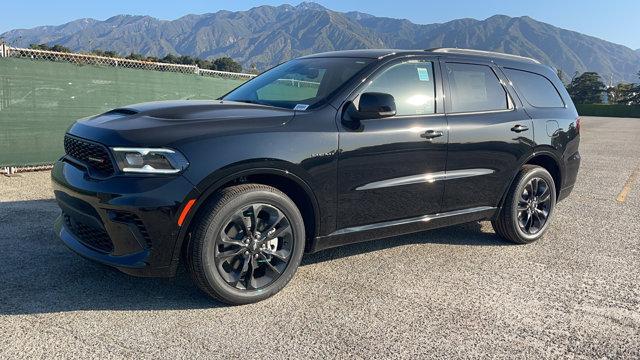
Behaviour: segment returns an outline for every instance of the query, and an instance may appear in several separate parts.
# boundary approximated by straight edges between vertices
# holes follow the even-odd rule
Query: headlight
[[[127,148],[117,147],[111,149],[115,157],[117,165],[121,171],[131,173],[166,174],[174,174],[186,169],[189,164],[186,158],[176,150],[161,148]]]

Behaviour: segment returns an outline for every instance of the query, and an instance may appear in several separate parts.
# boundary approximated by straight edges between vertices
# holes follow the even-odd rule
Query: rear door
[[[533,146],[533,124],[510,87],[506,86],[507,80],[492,62],[455,60],[447,60],[442,64],[447,96],[446,109],[449,128],[449,146],[446,169],[447,177],[443,201],[442,212],[485,206],[497,206],[504,191],[510,184],[520,163],[531,153]]]
[[[442,104],[442,86],[437,57],[412,57],[395,60],[383,66],[364,82],[348,99],[357,103],[358,96],[365,92],[379,92],[391,94],[395,99],[397,110],[396,116],[386,118],[361,120],[359,129],[344,126],[338,118],[340,151],[338,169],[338,211],[337,228],[340,229],[437,213],[440,209],[444,187],[441,181],[432,181],[432,176],[442,175],[445,169],[447,141],[447,126]]]

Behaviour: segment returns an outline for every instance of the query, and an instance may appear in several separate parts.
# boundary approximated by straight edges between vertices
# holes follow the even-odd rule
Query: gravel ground
[[[516,358],[640,358],[640,179],[632,180],[640,170],[640,119],[583,118],[582,163],[578,184],[571,197],[558,205],[555,218],[544,240],[525,246],[510,245],[498,239],[487,222],[475,223],[344,247],[307,256],[293,281],[278,295],[261,303],[232,308],[207,299],[195,288],[183,270],[176,279],[133,278],[106,267],[89,262],[70,252],[53,234],[52,223],[59,210],[52,199],[48,172],[25,173],[18,177],[0,177],[0,358],[196,358],[323,358],[332,357],[375,358],[452,358],[485,357]]]

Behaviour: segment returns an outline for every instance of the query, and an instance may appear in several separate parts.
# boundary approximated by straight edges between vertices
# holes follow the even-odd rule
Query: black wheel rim
[[[257,290],[268,286],[277,280],[286,269],[290,261],[294,245],[293,234],[289,220],[281,211],[274,206],[267,204],[251,204],[240,209],[231,216],[221,230],[216,242],[214,254],[216,267],[219,273],[228,284],[240,290]]]
[[[544,227],[549,217],[552,205],[551,192],[551,188],[545,179],[536,177],[529,180],[518,199],[517,212],[518,225],[523,232],[528,235],[534,235],[540,232]]]

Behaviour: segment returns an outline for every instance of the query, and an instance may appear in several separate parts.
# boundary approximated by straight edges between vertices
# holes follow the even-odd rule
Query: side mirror
[[[361,120],[366,119],[375,119],[389,117],[396,115],[396,106],[394,98],[392,95],[384,93],[368,92],[360,95],[359,105],[357,111],[351,115]]]

